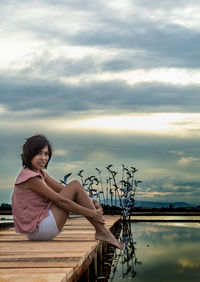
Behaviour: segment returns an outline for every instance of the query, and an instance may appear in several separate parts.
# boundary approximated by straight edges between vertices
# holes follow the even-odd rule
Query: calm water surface
[[[10,222],[8,223],[13,222],[13,216],[12,215],[8,215],[0,214],[0,223],[6,223]]]
[[[131,223],[129,227],[126,227],[124,234],[130,234],[125,236],[125,239],[128,243],[126,250],[121,252],[117,250],[112,266],[109,281],[125,281],[146,282],[150,281],[155,282],[176,281],[190,281],[195,282],[200,281],[200,231],[200,223],[155,223],[150,222],[146,223]],[[135,249],[131,248],[135,245]]]

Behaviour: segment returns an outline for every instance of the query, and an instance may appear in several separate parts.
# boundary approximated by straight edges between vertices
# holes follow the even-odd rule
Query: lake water
[[[8,215],[0,214],[0,223],[8,223],[13,222],[13,216],[12,215]]]
[[[132,223],[124,227],[124,235],[121,233],[127,243],[124,251],[116,250],[115,256],[112,264],[109,281],[114,281],[155,282],[177,282],[190,281],[195,282],[200,281],[200,223],[168,222],[170,223],[162,222],[139,222],[137,223]]]

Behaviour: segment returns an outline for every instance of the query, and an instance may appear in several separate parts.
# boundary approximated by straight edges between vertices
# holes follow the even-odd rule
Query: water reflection
[[[125,243],[125,250],[116,252],[112,266],[109,281],[134,281],[138,282],[149,281],[155,282],[156,281],[195,281],[193,282],[199,281],[200,273],[200,256],[199,231],[200,223],[130,223],[132,224],[123,225],[121,236]]]
[[[136,242],[133,239],[133,235],[131,227],[131,222],[123,221],[122,224],[122,231],[120,236],[121,240],[124,244],[124,250],[121,251],[117,250],[114,257],[114,262],[111,269],[110,276],[108,281],[116,281],[116,277],[120,275],[118,274],[121,273],[122,277],[122,279],[127,279],[133,278],[137,275],[135,269],[137,264],[141,264],[142,263],[137,260],[135,249],[136,250],[135,246]]]

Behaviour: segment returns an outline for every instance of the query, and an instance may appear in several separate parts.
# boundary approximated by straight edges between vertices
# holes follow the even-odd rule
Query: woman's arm
[[[96,209],[94,210],[86,208],[76,203],[71,200],[64,197],[55,191],[50,188],[40,177],[34,177],[29,179],[26,182],[26,186],[30,189],[39,194],[47,199],[48,199],[55,203],[56,206],[67,212],[72,212],[77,213],[83,215],[87,217],[91,217],[96,220],[104,224],[104,220],[101,213],[100,209]]]
[[[51,177],[45,172],[44,171],[45,175],[45,181],[48,187],[49,187],[58,193],[62,190],[64,186],[63,185],[59,183]]]

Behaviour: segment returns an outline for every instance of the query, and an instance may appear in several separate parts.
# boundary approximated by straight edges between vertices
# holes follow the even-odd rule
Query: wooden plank
[[[36,258],[38,259],[33,259],[27,260],[29,259],[23,260],[24,259],[19,259],[15,261],[13,258],[13,260],[7,259],[3,262],[0,262],[0,269],[4,269],[6,270],[10,268],[17,268],[15,269],[24,268],[48,268],[55,267],[55,265],[59,268],[72,268],[76,269],[79,265],[79,259],[78,261],[72,260],[74,261],[69,261],[65,258],[61,260],[60,258],[58,259],[53,259],[52,257],[51,261],[49,258],[45,260],[40,258]]]
[[[69,278],[65,277],[68,275],[64,274],[53,274],[55,275],[49,274],[26,274],[28,275],[22,274],[14,274],[8,275],[10,274],[5,274],[0,276],[0,282],[56,282],[67,281],[69,282]]]
[[[60,268],[56,267],[52,268],[52,267],[50,268],[29,268],[21,269],[21,268],[17,270],[17,273],[20,274],[57,274],[57,273],[61,274],[70,273],[72,269],[73,272],[73,268]],[[16,274],[16,269],[14,268],[10,269],[6,269],[6,272],[4,269],[0,269],[0,275],[5,274],[5,273],[10,275],[11,274]]]
[[[52,253],[46,254],[41,253],[35,254],[31,253],[27,254],[19,254],[5,255],[0,257],[0,262],[10,260],[14,261],[19,260],[26,260],[24,259],[30,260],[34,260],[39,259],[37,260],[44,259],[60,259],[65,258],[69,260],[73,260],[75,261],[80,260],[80,258],[85,258],[88,252],[80,252],[80,251],[76,253],[72,253],[60,254],[50,254]]]
[[[0,282],[28,282],[55,282],[66,281],[70,281],[70,277],[73,276],[74,270],[73,272],[73,268],[62,268],[64,269],[56,268],[36,269],[35,269],[29,268],[31,269],[20,269],[16,271],[16,269],[11,269],[11,271],[6,269],[6,273],[1,273],[1,269],[0,272]]]
[[[52,241],[28,241],[25,235],[20,234],[16,234],[14,229],[4,230],[0,230],[0,282],[5,281],[38,281],[57,282],[66,281],[70,282],[80,276],[88,267],[102,243],[94,239],[95,230],[85,218],[76,218],[74,219],[70,219],[65,225],[62,232]],[[106,225],[109,229],[120,217],[116,216],[105,216],[106,221]]]
[[[89,242],[94,241],[94,235],[90,236],[92,235],[79,235],[79,236],[76,234],[70,234],[72,235],[68,235],[65,237],[59,237],[58,236],[57,241],[69,242],[73,241],[74,242],[80,242],[78,241]],[[13,238],[5,238],[7,237],[0,238],[0,242],[16,242],[27,241],[27,238],[26,238],[19,240],[20,239],[16,236],[11,237]]]
[[[14,253],[18,252],[19,253],[24,253],[32,251],[30,252],[36,253],[40,252],[47,253],[51,252],[54,253],[65,253],[69,251],[80,251],[78,250],[91,252],[97,244],[97,241],[77,242],[76,243],[72,241],[71,242],[67,242],[59,241],[47,243],[48,242],[37,242],[37,243],[22,241],[24,242],[1,242],[0,245],[0,252],[3,253],[9,252]]]
[[[56,267],[58,268],[24,268],[14,269],[16,268],[8,269],[0,269],[0,282],[9,281],[9,282],[14,281],[21,282],[36,282],[41,281],[51,282],[70,281],[70,277],[72,277],[74,273],[74,269],[72,268],[60,268]]]

